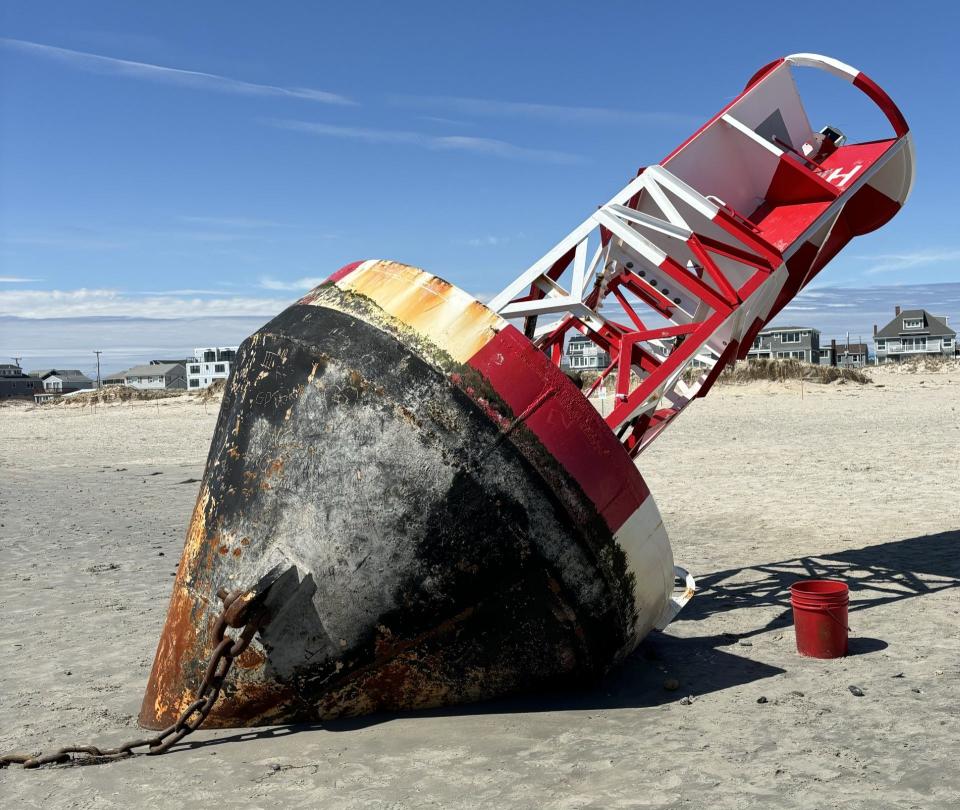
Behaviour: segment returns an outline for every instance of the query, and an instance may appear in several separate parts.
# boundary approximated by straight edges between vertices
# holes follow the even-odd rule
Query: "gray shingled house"
[[[815,364],[820,363],[820,331],[813,328],[799,326],[768,327],[758,333],[747,355],[747,360],[760,359],[795,359]]]
[[[43,390],[42,382],[38,379],[25,374],[19,364],[0,364],[0,399],[17,398],[32,398],[38,392]]]
[[[901,310],[898,305],[895,309],[895,317],[885,326],[874,334],[875,351],[877,362],[898,362],[906,358],[924,355],[954,356],[956,347],[956,332],[949,327],[945,316],[935,316],[924,309]]]

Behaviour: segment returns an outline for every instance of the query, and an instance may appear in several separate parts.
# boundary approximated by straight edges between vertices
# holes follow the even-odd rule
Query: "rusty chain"
[[[152,737],[133,740],[114,748],[102,749],[93,745],[66,746],[47,754],[30,754],[13,752],[0,756],[0,769],[16,763],[28,769],[50,764],[74,764],[81,765],[105,763],[135,755],[135,749],[146,748],[145,755],[163,754],[203,724],[219,697],[225,679],[231,668],[233,661],[246,650],[256,633],[266,623],[267,615],[262,602],[277,577],[275,568],[254,588],[236,590],[228,593],[224,588],[216,593],[223,603],[223,609],[213,630],[215,646],[194,701],[189,704],[175,722]],[[227,633],[227,627],[240,630],[236,638]]]

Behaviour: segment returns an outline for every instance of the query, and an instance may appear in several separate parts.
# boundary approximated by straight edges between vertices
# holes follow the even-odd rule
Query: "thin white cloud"
[[[176,219],[182,222],[200,225],[208,225],[240,229],[255,229],[288,228],[293,226],[286,223],[263,219],[240,217],[192,216],[180,216]]]
[[[214,74],[121,59],[17,39],[0,38],[0,45],[31,55],[55,60],[91,72],[175,84],[196,89],[235,94],[295,98],[336,105],[355,105],[354,101],[335,93],[309,88],[293,88],[255,83]]]
[[[264,289],[276,291],[307,291],[323,283],[327,279],[318,277],[304,277],[290,281],[278,279],[268,276],[262,276],[259,281],[259,286]]]
[[[0,283],[28,283],[40,281],[42,279],[13,276],[0,276]]]
[[[868,260],[877,263],[862,272],[865,276],[898,271],[928,265],[960,260],[960,249],[950,248],[935,248],[898,254],[880,254],[872,256],[862,256],[856,257],[862,260]]]
[[[294,120],[269,120],[268,124],[280,128],[325,137],[332,137],[359,141],[371,144],[388,144],[407,145],[441,151],[462,151],[502,158],[564,164],[580,163],[584,160],[581,156],[559,151],[523,147],[497,139],[461,136],[438,136],[412,131],[351,127]]]
[[[509,236],[504,236],[486,235],[488,236],[470,238],[463,241],[468,247],[494,247],[503,245],[511,242],[513,238]]]
[[[3,237],[0,241],[5,245],[76,250],[112,250],[124,248],[129,246],[129,241],[100,237],[90,232],[79,230],[72,232],[24,235]]]
[[[464,115],[507,118],[524,118],[561,123],[598,125],[609,124],[633,124],[671,126],[689,126],[701,123],[701,117],[688,114],[669,112],[644,112],[602,107],[570,106],[462,97],[396,95],[387,100],[397,106],[421,109],[436,109]]]
[[[132,293],[109,289],[92,289],[83,288],[72,290],[34,290],[0,291],[0,315],[28,319],[103,317],[107,316],[152,319],[176,319],[215,316],[270,316],[282,310],[292,302],[287,298],[265,298],[245,296],[215,297],[199,297],[199,292],[175,291],[156,293]]]

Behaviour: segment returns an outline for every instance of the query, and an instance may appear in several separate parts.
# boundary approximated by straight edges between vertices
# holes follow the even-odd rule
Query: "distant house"
[[[747,360],[762,359],[795,359],[815,364],[820,363],[820,331],[813,328],[798,326],[787,326],[783,327],[770,327],[759,332],[747,354]]]
[[[225,347],[197,348],[194,352],[194,358],[187,363],[187,385],[189,389],[205,388],[218,379],[226,379],[229,375],[231,367],[239,347]]]
[[[129,370],[125,370],[105,375],[101,378],[103,386],[114,385],[126,385],[126,376]]]
[[[124,373],[125,385],[142,390],[156,390],[187,389],[185,366],[179,363],[153,363],[134,367]]]
[[[587,337],[580,335],[576,335],[567,342],[564,365],[571,369],[579,371],[585,370],[600,371],[606,368],[610,362],[610,355]]]
[[[80,390],[92,390],[95,386],[94,381],[77,369],[67,369],[63,370],[53,369],[47,369],[33,372],[29,374],[42,382],[44,394],[57,396]]]
[[[33,398],[36,393],[43,390],[42,383],[39,379],[26,375],[18,364],[0,364],[0,400],[12,398]]]
[[[879,331],[875,329],[874,340],[877,363],[898,362],[906,358],[923,355],[954,356],[956,349],[956,332],[949,327],[945,316],[935,316],[924,309],[902,310],[898,305],[895,309],[895,317]]]
[[[867,343],[856,343],[844,344],[836,343],[836,358],[831,358],[832,346],[824,345],[820,351],[820,365],[835,365],[841,367],[860,367],[867,364],[869,348]]]

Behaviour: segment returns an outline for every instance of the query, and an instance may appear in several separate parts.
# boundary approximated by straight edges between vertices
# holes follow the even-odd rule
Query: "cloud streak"
[[[145,293],[126,292],[110,289],[92,289],[83,288],[72,290],[34,290],[0,291],[0,316],[33,319],[93,317],[113,317],[151,319],[178,319],[203,317],[272,316],[293,302],[287,298],[270,298],[246,296],[212,297],[201,297],[189,290]]]
[[[14,276],[0,276],[0,283],[29,283],[39,281],[42,279]]]
[[[294,98],[335,105],[356,105],[354,101],[335,93],[309,88],[285,87],[256,83],[214,74],[121,59],[17,39],[0,38],[0,45],[18,52],[63,63],[89,72],[171,84],[197,89],[232,94]]]
[[[286,223],[262,219],[241,217],[193,216],[179,216],[178,219],[183,222],[196,225],[215,226],[240,229],[255,229],[288,228],[293,226]]]
[[[485,117],[534,119],[549,122],[588,125],[621,124],[635,124],[661,126],[692,126],[703,122],[700,116],[671,112],[642,112],[600,107],[571,106],[447,96],[394,95],[388,98],[388,102],[396,106],[426,110],[438,110],[463,115]]]
[[[318,136],[352,140],[375,145],[389,144],[413,146],[438,151],[457,151],[485,155],[498,158],[564,164],[584,163],[584,157],[560,151],[528,148],[497,139],[462,136],[436,136],[420,132],[343,126],[287,119],[266,121],[271,126]]]
[[[866,276],[900,271],[918,267],[960,260],[960,249],[942,248],[937,248],[898,254],[880,254],[873,256],[859,256],[860,260],[868,260],[876,263],[862,273]]]
[[[307,291],[323,283],[326,279],[319,277],[304,277],[290,281],[281,280],[268,276],[260,277],[259,284],[261,288],[273,291]]]

